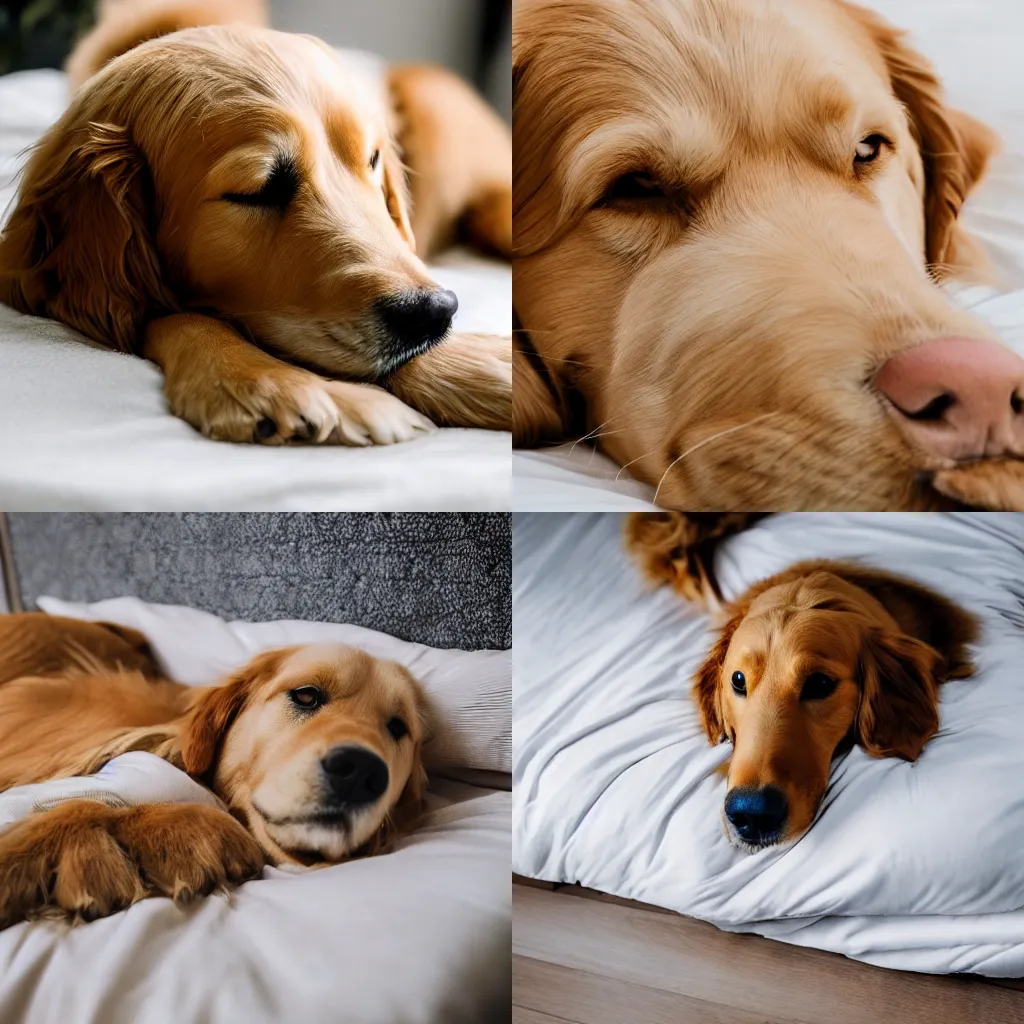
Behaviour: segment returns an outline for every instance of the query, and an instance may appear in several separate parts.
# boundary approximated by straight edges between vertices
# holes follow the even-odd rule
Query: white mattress
[[[730,846],[719,826],[726,781],[714,770],[729,757],[730,745],[708,746],[689,693],[690,677],[712,641],[704,618],[667,590],[649,591],[623,552],[620,515],[518,516],[515,523],[514,806],[513,870],[535,878],[581,884],[678,911],[723,927],[833,951],[886,967],[937,973],[971,972],[993,976],[1024,976],[1024,743],[1024,514],[903,515],[899,514],[775,515],[723,545],[715,565],[726,597],[804,557],[852,557],[921,580],[958,601],[983,620],[976,677],[941,687],[940,731],[916,763],[870,758],[857,747],[835,763],[821,813],[810,831],[794,844],[749,855]]]
[[[996,311],[1008,341],[1024,356],[1024,65],[1020,58],[1020,41],[1024,36],[1024,5],[1015,0],[858,0],[886,15],[892,22],[911,31],[912,42],[934,62],[944,82],[950,103],[983,120],[1001,135],[1004,150],[991,162],[986,178],[966,203],[962,217],[966,226],[981,241],[1001,276],[1001,292],[1017,292],[1009,320],[1005,300]],[[513,509],[553,511],[635,509],[650,508],[655,488],[631,478],[626,470],[615,480],[620,467],[585,444],[567,444],[540,451],[515,451],[512,457]],[[991,319],[994,310],[976,295],[972,304],[979,315]]]
[[[446,429],[413,442],[380,448],[270,448],[209,442],[166,410],[160,370],[146,361],[82,344],[82,336],[58,322],[25,316],[0,305],[0,505],[10,510],[380,510],[504,510],[510,506],[510,435],[506,432]],[[66,103],[64,74],[43,70],[0,76],[0,212],[6,209],[15,192],[13,178],[26,150],[60,114]],[[511,273],[508,265],[453,251],[434,268],[435,280],[459,294],[456,328],[511,336]]]

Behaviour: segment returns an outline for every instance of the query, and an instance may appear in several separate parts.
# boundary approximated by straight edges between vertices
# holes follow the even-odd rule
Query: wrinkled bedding
[[[870,758],[857,747],[836,761],[819,816],[810,830],[794,844],[749,855],[732,848],[720,829],[725,780],[716,770],[729,757],[729,745],[709,747],[689,694],[690,678],[711,641],[707,620],[667,590],[649,590],[628,560],[621,543],[621,515],[544,516],[520,514],[515,522],[513,763],[515,788],[513,870],[531,877],[586,886],[682,912],[730,930],[747,931],[893,968],[935,973],[969,972],[998,977],[1024,977],[1024,744],[1024,514],[790,514],[771,517],[721,546],[714,567],[727,597],[805,557],[855,558],[921,580],[980,616],[983,626],[974,678],[947,684],[941,690],[940,729],[916,763]]]

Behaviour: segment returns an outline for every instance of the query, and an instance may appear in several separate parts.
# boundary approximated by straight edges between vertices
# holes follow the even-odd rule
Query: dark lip
[[[386,343],[387,352],[378,358],[378,373],[381,380],[386,380],[411,360],[437,346],[447,339],[451,333],[450,326],[442,335],[436,338],[425,338],[413,343],[401,342],[394,338],[389,338]]]

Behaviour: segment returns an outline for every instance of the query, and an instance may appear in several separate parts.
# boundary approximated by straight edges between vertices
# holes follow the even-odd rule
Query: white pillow
[[[423,753],[428,768],[465,768],[506,773],[511,772],[511,651],[465,651],[432,648],[354,625],[295,621],[255,623],[226,621],[211,613],[182,606],[151,604],[130,596],[88,604],[74,603],[46,596],[38,598],[38,606],[50,614],[92,621],[106,621],[139,629],[146,637],[167,675],[189,685],[211,685],[264,650],[306,643],[339,642],[363,649],[373,656],[401,662],[422,685],[427,699],[428,738]]]

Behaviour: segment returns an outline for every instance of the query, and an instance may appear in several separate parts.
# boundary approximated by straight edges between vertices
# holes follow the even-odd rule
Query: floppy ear
[[[998,146],[998,138],[993,131],[969,116],[946,106],[941,85],[929,61],[905,43],[905,33],[895,28],[873,11],[840,0],[845,8],[868,30],[887,66],[895,95],[906,107],[923,158],[926,182],[925,207],[926,237],[926,260],[940,270],[956,262],[957,250],[971,247],[956,222],[965,199],[983,174],[988,160]]]
[[[871,757],[895,756],[910,761],[916,760],[925,744],[938,730],[938,705],[936,668],[942,663],[942,656],[928,645],[902,633],[876,633],[868,637],[862,650],[860,668],[862,695],[855,725],[857,741]]]
[[[163,280],[160,262],[152,241],[153,191],[147,167],[123,126],[86,120],[78,103],[45,137],[27,166],[17,206],[0,239],[0,300],[25,313],[58,319],[99,342],[126,351],[139,352],[143,323],[157,314],[178,308]]]
[[[220,686],[209,688],[192,707],[181,728],[180,735],[181,760],[187,773],[198,778],[208,772],[215,762],[219,747],[232,723],[244,707],[253,689],[278,670],[290,649],[266,652],[254,658]]]
[[[396,803],[375,834],[360,850],[361,854],[371,856],[384,852],[387,848],[422,812],[424,808],[423,794],[428,781],[421,755],[421,745],[418,741],[414,748],[412,769],[408,780]]]
[[[699,709],[705,734],[712,745],[720,744],[727,739],[721,695],[721,676],[724,663],[733,635],[746,615],[748,605],[745,601],[741,606],[732,605],[728,610],[731,615],[693,678],[692,692]]]
[[[416,245],[409,216],[410,200],[405,168],[394,143],[389,141],[384,146],[382,151],[384,192],[388,209],[395,224],[403,238],[415,253]]]

